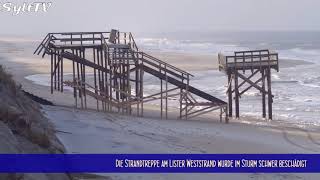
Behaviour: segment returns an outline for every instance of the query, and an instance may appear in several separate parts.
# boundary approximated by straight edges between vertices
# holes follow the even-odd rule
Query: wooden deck
[[[222,70],[227,72],[231,69],[240,70],[251,70],[258,69],[266,67],[274,69],[278,71],[279,71],[278,54],[278,53],[271,52],[268,50],[257,50],[253,51],[242,51],[234,52],[234,55],[229,55],[227,56],[221,53],[220,52],[218,56],[219,66],[219,70],[222,71]]]
[[[272,109],[273,97],[271,89],[271,69],[279,70],[279,65],[278,54],[274,52],[267,50],[256,50],[252,51],[238,51],[231,55],[226,55],[219,53],[218,57],[219,63],[219,70],[223,71],[227,74],[228,78],[228,103],[229,117],[233,117],[233,99],[235,102],[235,112],[236,118],[240,118],[240,106],[239,101],[242,95],[246,92],[251,89],[256,89],[261,93],[262,97],[262,117],[266,119],[266,100],[268,105],[268,118],[272,120]],[[247,70],[250,73],[246,73]]]

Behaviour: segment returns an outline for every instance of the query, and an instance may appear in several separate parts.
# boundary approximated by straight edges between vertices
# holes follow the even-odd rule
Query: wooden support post
[[[183,91],[184,90],[180,89],[180,93],[179,106],[179,119],[182,119],[182,95]]]
[[[86,83],[85,85],[86,79],[86,74],[85,65],[83,65],[83,88],[84,102],[85,109],[87,109],[87,105],[86,90]],[[82,52],[82,58],[86,59],[85,58],[85,50],[83,47]]]
[[[98,94],[97,88],[98,90],[97,84],[97,80],[96,75],[97,77],[97,72],[96,71],[98,70],[94,69],[94,82],[95,94]],[[97,49],[93,48],[93,60],[96,65],[96,50]],[[100,100],[96,99],[96,105],[98,112],[99,110],[99,101]]]
[[[76,73],[75,67],[75,63],[76,62],[72,61],[73,73],[73,81],[74,89],[73,87],[74,95],[75,102],[75,106],[76,108],[78,103],[77,102],[77,94],[76,81],[76,77],[75,73]],[[74,50],[72,50],[73,55],[74,54]]]
[[[188,103],[187,99],[189,91],[189,75],[187,75],[187,85],[184,98],[186,99],[185,102],[186,102],[185,109],[185,118],[187,121],[188,117],[188,104],[186,103]]]
[[[110,96],[110,101],[114,101],[114,97],[112,97],[116,95],[116,92],[114,93],[113,94],[115,87],[114,81],[115,83],[114,76],[114,70],[113,65],[110,65],[110,72],[111,72],[109,80],[110,81],[109,85],[110,83],[110,91],[109,91],[110,93],[109,98]],[[111,112],[115,111],[114,110],[114,108],[111,108]]]
[[[79,88],[81,92],[81,107],[83,110],[84,106],[84,91],[83,86],[84,82],[83,79],[84,81],[83,76],[83,66],[84,66],[81,62],[80,65],[80,72],[79,70],[80,76],[80,83]],[[81,51],[79,48],[79,54],[77,55],[81,56]]]
[[[108,84],[108,73],[105,73],[105,84],[104,91],[105,89],[104,94],[105,104],[107,107],[107,111],[110,111],[110,105],[108,100],[107,102],[108,94],[108,87],[109,89]],[[106,68],[108,68],[107,59],[107,55],[105,51],[105,47],[103,50],[104,50],[104,57],[103,55],[104,63],[104,68],[108,69]]]
[[[228,90],[228,99],[229,113],[229,117],[232,117],[232,113],[233,109],[232,104],[233,101],[232,96],[232,75],[231,71],[228,71],[228,87],[229,85]]]
[[[101,72],[98,68],[98,94],[101,95]],[[100,67],[100,59],[99,50],[97,47],[96,51],[97,49],[96,58],[97,63]],[[104,107],[102,102],[102,110],[103,112]],[[98,106],[98,110],[99,112],[99,108]],[[99,102],[98,104],[100,104]]]
[[[126,97],[125,93],[122,92],[126,92],[126,83],[125,68],[126,70],[125,65],[125,54],[122,50],[121,52],[123,59],[122,61],[121,59],[121,75],[120,79],[121,81],[120,85],[121,89],[119,90],[121,90],[121,94],[122,108],[122,113],[126,113],[127,108],[126,103]]]
[[[76,85],[79,92],[79,96],[81,104],[81,108],[83,108],[83,100],[82,96],[81,83],[81,75],[80,66],[82,65],[77,62],[77,79],[78,77],[77,81],[77,85]],[[76,55],[79,56],[79,53],[77,48],[76,51]]]
[[[110,54],[108,54],[108,59],[109,63],[108,65],[110,70],[109,81],[109,100],[112,101],[113,99],[113,87],[114,87],[112,78],[114,77],[113,74],[113,63]],[[111,113],[113,111],[113,107],[111,107],[110,109]],[[107,51],[110,52],[109,48]]]
[[[262,83],[262,87],[263,91],[261,92],[262,96],[262,114],[263,118],[266,118],[266,100],[265,102],[266,98],[265,100],[266,95],[265,90],[265,69],[263,69],[265,68],[261,69]]]
[[[144,94],[143,89],[143,79],[144,71],[145,70],[141,69],[140,74],[140,92],[141,106],[141,115],[143,118],[144,114],[144,105],[143,98]],[[142,65],[143,68],[143,62],[141,63]]]
[[[234,72],[235,80],[234,78],[235,86],[235,104],[236,118],[239,118],[240,117],[239,112],[239,91],[238,87],[239,89],[238,84],[238,72],[236,69]]]
[[[165,101],[166,105],[165,109],[166,113],[166,119],[168,119],[168,82],[167,71],[165,71],[166,83],[166,103]],[[167,68],[165,64],[165,70]]]
[[[58,56],[59,55],[55,55],[59,57],[56,58],[58,58],[57,61],[57,69],[58,67],[57,72],[57,88],[59,92],[60,90],[60,55]]]
[[[228,110],[228,106],[225,106],[225,122],[228,123],[229,123]]]
[[[122,93],[124,90],[124,64],[122,63],[121,62],[119,67],[120,69],[119,87],[120,92],[119,90],[120,97],[119,95],[120,99],[121,103],[122,103],[121,108],[122,115],[124,113],[124,109],[125,105],[123,105],[124,103],[124,94]]]
[[[220,119],[220,123],[222,123],[222,117],[223,111],[221,106],[220,109],[220,114],[219,115]]]
[[[113,76],[114,78],[113,77],[114,83],[114,88],[116,89],[115,93],[115,97],[118,104],[119,102],[119,88],[118,79],[115,75],[116,73],[120,73],[121,72],[117,71],[117,67],[116,66],[118,65],[114,64],[114,72],[113,70],[114,74]],[[118,107],[118,113],[120,112],[120,108],[118,105],[117,109]]]
[[[161,120],[163,117],[163,92],[162,94],[163,90],[163,81],[164,80],[160,79],[160,93],[161,91],[160,98],[160,104],[161,116]],[[161,74],[161,68],[162,68],[160,63],[159,65],[159,69]]]
[[[267,71],[267,76],[268,92],[268,115],[270,120],[272,120],[272,106],[273,100],[271,88],[271,77],[270,68],[268,68]]]
[[[104,96],[103,97],[105,96],[103,92],[105,91],[105,72],[103,71],[101,71],[101,83],[100,92],[100,96]],[[99,57],[100,63],[100,64],[103,68],[104,66],[103,53],[101,48],[100,50],[99,48],[100,59]],[[104,100],[101,100],[102,106],[102,110],[105,111],[106,111],[106,105]]]
[[[56,69],[57,65],[57,60],[56,56],[57,58],[56,51],[55,49],[54,52],[54,73],[55,71],[54,76],[54,88],[56,91],[57,87],[57,79],[56,75],[57,73]]]
[[[183,91],[180,87],[180,95],[179,104],[180,102],[179,107],[179,119],[182,119],[182,107],[183,99],[182,101],[183,95]],[[184,80],[182,78],[182,84]],[[183,73],[182,76],[183,78]]]
[[[126,83],[128,95],[125,95],[128,97],[126,98],[127,100],[128,109],[130,116],[132,112],[131,109],[131,93],[130,78],[130,67],[129,60],[128,58],[126,67],[127,69],[126,68],[127,76],[127,81]]]
[[[140,68],[138,62],[135,62],[135,69],[136,67],[135,74],[135,89],[137,104],[137,116],[141,115],[140,114],[140,113],[139,110],[140,112],[139,106],[140,108],[140,100],[141,102],[140,96],[140,92],[139,87],[141,82],[140,81]]]
[[[54,57],[53,56],[55,55],[51,54],[51,71],[50,75],[51,79],[51,85],[50,86],[51,90],[51,94],[53,94],[53,67],[54,69],[53,61]]]
[[[63,58],[60,54],[61,68],[61,91],[62,93],[64,89],[63,86],[64,86],[63,81]],[[64,51],[65,50],[62,50],[62,54]]]

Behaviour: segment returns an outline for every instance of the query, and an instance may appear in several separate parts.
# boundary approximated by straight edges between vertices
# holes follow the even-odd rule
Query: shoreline
[[[58,105],[70,107],[74,107],[74,100],[72,92],[66,91],[63,93],[58,92],[50,93],[49,87],[35,83],[25,77],[39,74],[48,75],[49,67],[49,61],[38,56],[33,55],[32,49],[27,49],[24,47],[17,47],[13,46],[14,49],[20,49],[19,53],[12,53],[13,50],[8,50],[9,53],[6,53],[2,60],[3,63],[13,75],[15,80],[22,85],[23,89],[31,93],[48,100]],[[197,55],[177,53],[171,53],[151,52],[150,54],[156,57],[187,71],[196,71],[217,70],[217,57],[206,55]],[[314,63],[302,60],[291,60],[287,59],[285,60],[281,60],[280,68],[289,68],[302,65],[311,65]],[[241,123],[246,124],[271,124],[268,121],[251,116],[246,115],[241,117]],[[147,105],[148,116],[156,118],[159,118],[159,106],[155,105]],[[218,115],[215,115],[216,118],[208,117],[213,115],[215,112],[195,120],[210,121],[218,121]],[[71,63],[64,63],[67,65],[64,69],[65,73],[71,73],[72,69]],[[204,68],[202,64],[205,64],[211,61],[212,67]],[[276,120],[272,123],[286,125],[286,122]],[[293,126],[298,127],[302,124],[287,123],[288,126]],[[182,60],[190,63],[192,65],[185,65],[186,63],[181,64]],[[194,63],[194,60],[201,61],[201,63]],[[177,112],[173,112],[172,114],[177,114]],[[93,105],[91,109],[95,109]],[[315,129],[319,128],[315,125]]]
[[[54,94],[51,94],[48,86],[39,85],[25,78],[26,77],[31,75],[40,74],[48,75],[49,65],[47,59],[43,59],[38,56],[33,55],[31,49],[25,49],[21,48],[24,50],[18,51],[21,53],[12,53],[9,49],[7,54],[2,58],[2,64],[6,66],[11,73],[12,71],[13,77],[16,81],[22,85],[23,89],[40,97],[47,99],[57,105],[64,107],[74,107],[74,100],[71,92],[63,92],[65,93],[54,92]],[[169,53],[151,52],[151,54],[160,59],[167,57],[164,60],[169,63],[176,64],[180,68],[186,70],[190,67],[192,71],[205,71],[208,69],[203,69],[202,66],[195,66],[194,62],[192,63],[192,67],[179,64],[182,59],[190,62],[195,60],[196,58],[201,61],[209,61],[217,63],[217,57],[213,56],[204,55],[200,55],[201,59],[198,55],[185,54],[177,53]],[[283,125],[287,124],[280,121],[269,122],[260,118],[257,118],[249,116],[241,116],[245,119],[239,122],[233,119],[232,118],[231,123],[249,124],[255,126],[261,124],[266,124],[270,126],[270,124],[275,123],[275,127],[279,122]],[[283,60],[282,68],[288,68],[297,66],[302,65],[309,65],[313,63],[307,61],[301,60]],[[153,114],[160,114],[158,113],[154,113],[159,111],[157,105],[148,105],[149,112],[149,116],[157,119],[160,117]],[[207,121],[209,122],[214,121],[218,122],[218,118],[211,119],[206,117],[193,120]],[[65,68],[65,73],[71,72],[71,62],[70,67]],[[213,65],[213,66],[208,68],[215,71],[218,67]],[[292,127],[292,124],[288,124],[287,123],[288,127]],[[20,49],[16,47],[12,47],[15,49]],[[212,116],[211,112],[210,114],[206,116]]]
[[[37,86],[37,90],[41,95],[41,97],[44,97],[50,101],[54,102],[54,104],[70,107],[74,107],[74,99],[72,95],[72,92],[67,86],[64,93],[56,92],[52,95],[50,93],[49,84],[44,85],[50,81],[44,81],[40,80],[41,81],[33,80],[42,75],[42,78],[46,78],[49,80],[49,75],[45,73],[40,74],[35,74],[24,77],[24,81],[29,81],[27,83],[30,87]],[[319,129],[319,126],[311,123],[305,122],[292,122],[282,119],[275,119],[271,121],[264,119],[255,115],[250,115],[250,113],[246,113],[244,112],[239,121],[238,121],[233,118],[231,118],[232,121],[237,123],[254,125],[257,126],[268,126],[273,127],[280,126],[285,127],[300,128],[309,130],[313,131]],[[154,103],[150,104],[145,104],[145,117],[150,118],[150,117],[155,118],[160,118],[160,105]],[[219,116],[217,112],[212,112],[210,113],[196,118],[195,121],[205,121],[210,122],[215,121],[219,121]],[[170,106],[169,102],[169,119],[177,119],[178,115],[178,108],[174,106]],[[294,61],[294,63],[285,66],[289,68],[301,65],[309,65],[313,64],[305,61],[300,60],[285,60],[288,61]],[[91,107],[89,104],[89,109],[95,110],[95,104],[91,102]],[[30,90],[32,91],[35,89],[33,88]],[[202,69],[201,71],[207,71]],[[41,94],[47,94],[44,96]],[[33,76],[36,77],[29,78]],[[135,107],[133,107],[134,112]]]

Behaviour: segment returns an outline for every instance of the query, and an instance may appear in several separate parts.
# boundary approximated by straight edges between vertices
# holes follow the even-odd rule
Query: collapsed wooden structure
[[[239,118],[240,114],[239,109],[239,98],[246,92],[250,89],[254,88],[260,91],[262,96],[262,114],[263,118],[266,118],[266,95],[268,98],[268,118],[272,120],[272,108],[273,98],[271,86],[271,69],[274,69],[279,72],[278,54],[267,50],[255,50],[253,51],[239,51],[230,56],[226,56],[220,53],[218,56],[219,62],[219,70],[223,71],[227,74],[228,78],[228,88],[227,92],[228,96],[228,101],[229,117],[233,117],[233,96],[235,101],[235,110],[236,118]],[[246,84],[250,86],[241,89]],[[243,80],[240,84],[239,80]],[[246,72],[249,75],[245,75]],[[232,84],[234,83],[234,89]]]
[[[146,53],[139,50],[131,33],[121,32],[112,29],[111,32],[79,32],[57,33],[49,33],[37,48],[34,53],[43,57],[48,54],[51,58],[51,94],[55,90],[63,92],[64,86],[68,86],[72,87],[76,106],[83,108],[87,108],[87,96],[95,99],[97,110],[127,113],[131,115],[134,107],[137,116],[143,116],[144,110],[144,103],[152,101],[159,100],[161,116],[168,118],[168,98],[173,97],[178,97],[180,108],[179,118],[191,118],[216,110],[220,110],[220,121],[225,113],[226,123],[228,119],[227,112],[227,103],[190,85],[190,79],[193,75],[156,58]],[[160,92],[156,92],[151,95],[144,95],[144,75],[146,72],[160,80]],[[64,60],[72,61],[72,80],[64,81]],[[93,83],[87,80],[88,68],[93,72]],[[198,101],[195,96],[199,97],[203,102]]]

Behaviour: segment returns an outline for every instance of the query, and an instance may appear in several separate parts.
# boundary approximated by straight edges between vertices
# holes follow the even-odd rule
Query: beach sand
[[[58,106],[43,106],[43,112],[52,121],[56,128],[57,135],[65,147],[68,153],[258,153],[320,153],[320,132],[307,129],[302,129],[290,125],[250,118],[243,118],[239,120],[231,119],[230,124],[218,123],[218,116],[208,115],[194,120],[176,120],[172,117],[168,120],[159,119],[156,114],[156,107],[148,107],[145,118],[127,116],[111,113],[98,112],[94,110],[82,110],[73,108],[74,100],[71,92],[60,93],[55,91],[52,96],[48,87],[35,84],[24,77],[35,74],[48,74],[50,69],[48,58],[42,59],[38,56],[32,55],[32,50],[36,48],[37,43],[14,41],[2,41],[0,48],[1,63],[13,74],[15,80],[22,85],[23,89],[36,95],[51,101]],[[201,174],[126,174],[122,175],[116,174],[106,174],[113,179],[260,179],[320,179],[320,174]],[[205,70],[217,68],[217,57],[208,55],[199,56],[189,54],[167,53],[166,54],[154,52],[150,54],[186,70]],[[305,61],[282,60],[281,67],[290,67],[306,63]],[[65,68],[65,72],[70,72],[71,68]]]

